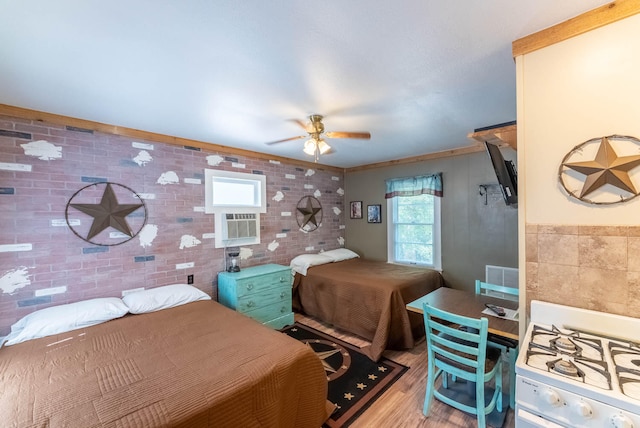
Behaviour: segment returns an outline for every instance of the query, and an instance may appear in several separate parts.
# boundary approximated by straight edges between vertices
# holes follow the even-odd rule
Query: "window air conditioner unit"
[[[223,223],[223,232],[224,236],[223,239],[230,242],[240,240],[250,239],[252,240],[258,237],[258,225],[257,214],[253,213],[242,213],[238,214],[234,213],[228,213],[223,215],[225,215],[225,219]]]

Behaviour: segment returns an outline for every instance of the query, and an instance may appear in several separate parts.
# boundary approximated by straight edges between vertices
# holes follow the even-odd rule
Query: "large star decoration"
[[[569,163],[563,164],[568,168],[576,171],[586,176],[580,196],[582,198],[603,186],[609,184],[620,189],[631,193],[637,196],[638,193],[630,179],[629,171],[640,164],[640,155],[627,156],[619,157],[611,145],[607,137],[603,137],[594,160],[581,162]]]
[[[110,183],[107,183],[100,204],[70,204],[70,206],[90,216],[94,219],[86,239],[89,240],[107,228],[111,227],[133,238],[133,233],[126,220],[126,216],[143,206],[143,204],[119,204]]]
[[[306,206],[301,207],[297,207],[297,211],[301,213],[303,216],[302,224],[299,227],[304,228],[308,223],[312,223],[317,229],[318,225],[318,221],[316,215],[323,209],[320,207],[316,207],[313,205],[313,201],[315,198],[310,197],[306,197]]]

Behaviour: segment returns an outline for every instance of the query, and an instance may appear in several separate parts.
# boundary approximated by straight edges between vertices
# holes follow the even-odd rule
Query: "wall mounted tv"
[[[513,206],[517,206],[517,171],[513,161],[505,161],[498,146],[494,144],[485,141],[486,148],[494,169],[506,204]]]

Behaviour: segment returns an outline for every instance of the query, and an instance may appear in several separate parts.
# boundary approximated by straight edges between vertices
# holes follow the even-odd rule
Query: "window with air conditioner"
[[[266,179],[264,175],[205,169],[205,212],[214,214],[215,240],[215,248],[221,248],[229,246],[260,244],[260,213],[266,213]]]

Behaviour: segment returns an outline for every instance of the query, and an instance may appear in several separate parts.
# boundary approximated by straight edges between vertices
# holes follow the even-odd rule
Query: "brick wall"
[[[224,250],[214,248],[214,216],[204,213],[204,168],[213,168],[266,175],[268,208],[266,214],[261,214],[261,244],[246,247],[240,265],[244,267],[266,263],[288,264],[295,255],[339,247],[343,241],[344,224],[343,173],[332,170],[258,159],[101,133],[64,126],[0,116],[0,220],[3,228],[0,237],[0,336],[6,335],[14,322],[28,313],[48,306],[97,297],[120,296],[123,290],[186,282],[188,274],[194,274],[195,286],[216,297],[215,285],[217,272],[225,268]],[[142,240],[140,235],[119,245],[99,246],[84,241],[68,227],[65,218],[67,203],[80,188],[105,180],[126,186],[142,197],[147,212],[146,227],[156,226],[156,238]],[[315,195],[323,205],[323,219],[320,229],[309,233],[300,231],[295,216],[297,202],[305,195]],[[76,210],[68,209],[69,219],[80,222],[74,229],[85,237],[93,219]],[[108,245],[126,240],[110,228],[92,240]],[[141,202],[123,187],[113,186],[120,204]],[[140,209],[126,218],[135,233],[144,223],[144,210]],[[179,181],[159,179],[170,171],[174,172]],[[193,262],[194,268],[178,269],[176,265]]]

